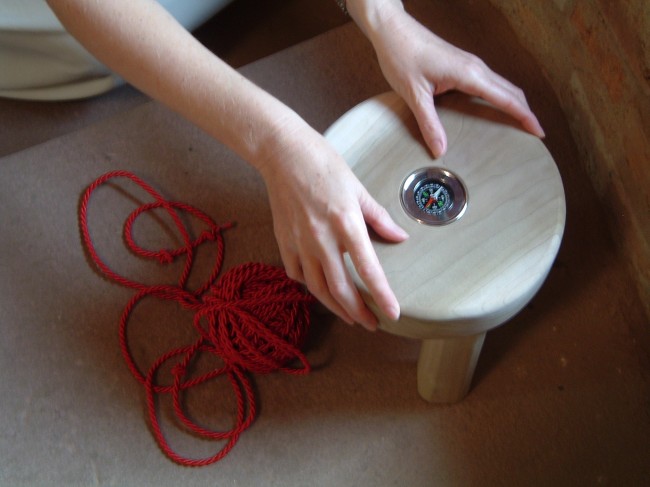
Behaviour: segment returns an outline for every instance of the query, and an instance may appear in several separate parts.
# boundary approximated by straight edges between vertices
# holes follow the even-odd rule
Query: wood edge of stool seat
[[[391,320],[381,313],[371,296],[359,280],[355,277],[355,281],[359,286],[360,294],[370,310],[378,317],[379,329],[390,334],[421,340],[470,336],[484,333],[505,323],[520,312],[538,292],[546,279],[546,274],[537,281],[536,285],[520,296],[518,300],[507,307],[496,310],[488,314],[450,318],[439,320],[409,316],[402,313],[397,321]],[[354,268],[350,266],[350,272],[355,273]]]

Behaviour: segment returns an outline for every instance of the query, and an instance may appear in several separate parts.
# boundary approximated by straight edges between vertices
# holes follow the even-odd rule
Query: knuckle
[[[357,263],[355,267],[360,278],[365,282],[367,282],[375,278],[377,274],[375,265],[371,260],[361,258]]]
[[[337,302],[341,302],[347,297],[349,297],[350,293],[350,289],[347,283],[343,281],[335,281],[331,283],[330,282],[329,291],[333,297]]]
[[[303,282],[303,278],[302,271],[301,273],[298,269],[290,268],[285,268],[286,276],[295,281],[302,282]]]
[[[324,226],[320,220],[316,218],[308,218],[306,225],[306,229],[310,236],[318,241],[323,237],[326,231]]]
[[[433,106],[433,88],[429,90],[419,87],[413,89],[412,95],[414,112],[415,112],[421,116],[426,115]]]
[[[323,282],[318,280],[308,280],[306,283],[307,287],[311,294],[318,297],[322,297],[328,294],[328,289],[327,285]]]
[[[465,75],[469,77],[470,79],[475,80],[482,79],[485,75],[486,69],[487,67],[483,61],[475,55],[467,53],[463,61]]]
[[[355,222],[352,217],[350,212],[342,211],[332,211],[330,214],[330,219],[334,228],[341,234],[345,235],[349,235],[355,233]]]
[[[369,206],[369,213],[373,218],[377,220],[382,219],[389,218],[389,214],[385,207],[378,203],[373,204]]]

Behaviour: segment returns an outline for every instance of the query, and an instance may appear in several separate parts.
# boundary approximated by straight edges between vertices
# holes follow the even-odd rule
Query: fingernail
[[[531,131],[534,134],[541,138],[543,138],[546,136],[544,131],[541,125],[537,119],[534,119],[533,125]]]
[[[434,158],[435,157],[439,157],[443,154],[444,150],[444,147],[442,141],[438,139],[437,139],[435,140],[434,140],[432,145]]]
[[[377,324],[372,325],[368,324],[362,324],[363,328],[367,330],[368,331],[373,332],[377,331]]]
[[[397,228],[399,235],[400,238],[405,239],[409,238],[409,234],[402,228],[398,226]]]
[[[392,321],[398,321],[400,316],[400,310],[399,306],[392,306],[388,308],[388,318]]]
[[[376,331],[378,325],[378,321],[376,317],[372,315],[368,317],[361,323],[363,327],[370,331]]]

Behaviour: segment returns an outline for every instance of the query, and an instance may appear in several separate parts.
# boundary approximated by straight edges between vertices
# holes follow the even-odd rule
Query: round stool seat
[[[412,112],[397,94],[389,92],[363,102],[345,114],[328,129],[326,137],[345,159],[371,194],[411,236],[405,242],[394,244],[374,239],[373,244],[401,308],[401,318],[395,323],[381,315],[349,260],[348,265],[367,305],[379,316],[381,329],[395,334],[428,340],[436,338],[436,351],[440,344],[471,344],[474,366],[486,331],[503,323],[523,308],[540,288],[549,271],[559,249],[565,222],[565,200],[560,174],[549,152],[538,138],[526,133],[508,117],[482,101],[459,94],[445,95],[436,107],[448,137],[448,153],[434,160],[425,144]]]

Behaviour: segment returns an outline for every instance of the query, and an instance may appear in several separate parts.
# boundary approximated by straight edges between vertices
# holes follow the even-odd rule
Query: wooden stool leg
[[[423,340],[418,362],[418,391],[423,398],[429,402],[446,403],[453,403],[462,400],[469,390],[474,372],[485,337],[485,332],[476,335],[427,339]]]

